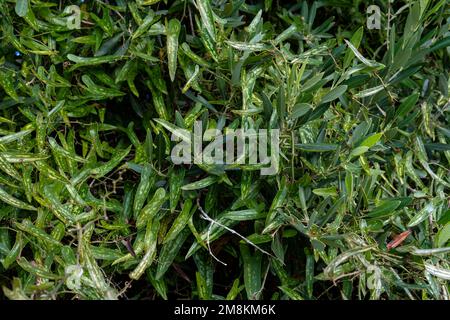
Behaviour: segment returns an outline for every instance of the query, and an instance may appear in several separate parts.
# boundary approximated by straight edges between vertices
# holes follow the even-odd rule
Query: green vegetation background
[[[447,0],[384,1],[168,0],[64,1],[0,0],[0,283],[3,299],[263,299],[448,299],[450,274],[449,252],[450,224],[450,129],[449,125],[450,7]],[[170,162],[171,133],[179,127],[192,131],[195,120],[202,121],[204,128],[246,128],[281,129],[279,172],[273,176],[260,176],[258,168],[242,165],[231,167],[212,165],[175,166]],[[381,30],[366,29],[367,8],[371,3],[380,6]],[[81,29],[70,29],[68,21],[76,22],[76,11],[63,11],[72,4],[81,9]]]

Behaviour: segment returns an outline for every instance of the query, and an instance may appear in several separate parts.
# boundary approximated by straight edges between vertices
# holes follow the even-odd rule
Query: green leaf
[[[0,70],[0,85],[10,97],[16,101],[19,101],[19,98],[16,92],[14,85],[14,79],[13,77],[14,73],[12,72],[6,71],[8,72],[2,72],[4,71]]]
[[[367,216],[371,218],[377,218],[384,217],[388,216],[398,208],[402,202],[398,200],[391,200],[387,201],[385,200],[380,204],[368,213]]]
[[[358,49],[360,45],[363,35],[364,31],[364,27],[361,26],[353,35],[350,41],[353,45],[355,49]],[[344,60],[344,68],[347,68],[350,64],[354,56],[355,56],[351,48],[348,48],[345,55]]]
[[[173,135],[187,143],[191,144],[191,134],[185,129],[180,128],[174,125],[163,119],[155,119],[155,121],[171,132]]]
[[[365,146],[360,146],[358,147],[353,149],[350,154],[350,158],[354,157],[359,156],[365,153],[369,150],[369,147]]]
[[[370,148],[376,144],[380,139],[382,137],[383,133],[376,133],[378,134],[374,134],[366,138],[360,145],[360,147],[365,147],[363,146]]]
[[[417,102],[419,97],[419,93],[414,93],[405,99],[396,110],[396,116],[398,117],[402,117],[409,113],[414,107],[415,106]]]
[[[355,98],[361,98],[368,97],[374,95],[379,92],[385,89],[386,88],[382,85],[380,85],[369,89],[363,90],[353,96],[357,97]]]
[[[145,34],[152,25],[158,21],[153,10],[150,10],[148,14],[139,26],[132,36],[132,40],[133,40],[140,37],[141,35]]]
[[[381,64],[376,62],[371,61],[365,58],[364,57],[352,43],[345,39],[344,40],[350,49],[353,53],[361,62],[369,67],[374,68],[378,68],[383,67],[385,66]]]
[[[82,78],[83,83],[87,86],[86,88],[88,92],[92,94],[93,95],[93,99],[98,100],[121,96],[126,94],[114,88],[108,88],[101,86],[97,85],[88,75],[83,75]]]
[[[241,244],[240,249],[243,261],[244,281],[245,286],[247,294],[247,298],[250,300],[258,300],[260,295],[261,283],[261,274],[262,254],[258,251],[253,254],[250,251],[250,249],[247,245]]]
[[[8,193],[2,188],[0,186],[0,200],[14,207],[15,207],[26,210],[34,211],[38,210],[35,207],[23,202],[24,201],[19,200]]]
[[[338,149],[339,145],[335,144],[317,143],[315,144],[298,144],[294,145],[299,149],[308,152],[326,152],[335,151]]]
[[[96,57],[80,57],[72,54],[68,54],[67,57],[70,61],[72,61],[76,63],[70,70],[72,71],[80,67],[89,66],[93,66],[108,63],[113,63],[122,59],[124,58],[121,56],[115,55],[111,55]]]
[[[296,119],[304,115],[309,112],[312,108],[312,105],[311,105],[307,103],[298,103],[300,104],[296,104],[293,108],[293,110],[291,114],[291,118],[295,120]]]
[[[437,237],[437,246],[439,247],[443,247],[446,245],[450,238],[450,222],[449,222],[438,232]]]
[[[29,0],[16,0],[15,11],[17,15],[21,17],[25,17],[27,15],[28,11],[29,4]]]
[[[330,102],[338,98],[343,95],[346,91],[348,87],[345,85],[341,85],[333,89],[324,96],[321,101],[320,104],[322,104]]]
[[[322,197],[326,197],[330,196],[333,197],[337,196],[337,192],[336,187],[330,187],[326,188],[321,188],[315,189],[314,188],[313,193]]]
[[[195,2],[201,17],[201,21],[203,25],[206,29],[212,41],[216,42],[216,29],[214,23],[214,19],[213,12],[211,7],[210,0],[196,0]]]
[[[201,189],[205,188],[217,182],[220,179],[216,176],[209,176],[201,180],[185,185],[182,188],[182,190],[186,190],[186,191],[190,190],[194,190]]]
[[[169,73],[172,83],[175,79],[175,75],[177,67],[178,45],[178,39],[181,28],[181,24],[179,20],[175,19],[171,19],[168,24],[167,28],[167,47],[168,61]]]
[[[416,215],[411,218],[407,225],[408,228],[413,227],[419,224],[428,218],[436,209],[435,205],[433,203],[429,203],[424,206],[424,208],[419,211]]]

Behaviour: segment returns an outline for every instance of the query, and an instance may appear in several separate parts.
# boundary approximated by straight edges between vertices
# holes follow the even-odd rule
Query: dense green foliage
[[[372,1],[381,7],[381,30],[366,29],[366,8],[370,1],[182,0],[78,1],[0,0],[0,284],[5,299],[161,299],[449,299],[450,261],[450,169],[450,78],[450,8],[448,0],[419,0],[395,1],[389,9],[386,1]],[[177,127],[192,131],[195,120],[202,121],[204,128],[246,128],[281,129],[279,174],[261,177],[259,169],[248,165],[174,165],[170,160],[171,134]],[[81,29],[69,29],[70,12],[63,10],[70,5],[81,6]]]

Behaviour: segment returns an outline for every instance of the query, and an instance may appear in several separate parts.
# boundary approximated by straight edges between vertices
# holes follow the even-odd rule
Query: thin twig
[[[201,207],[199,199],[197,199],[197,201],[198,207],[201,213],[201,218],[205,220],[210,222],[211,224],[208,231],[208,240],[207,238],[208,247],[209,249],[209,235],[213,224],[216,224],[225,229],[233,234],[238,236],[247,243],[254,247],[258,250],[267,255],[275,259],[279,260],[279,259],[263,249],[259,247],[255,244],[234,230],[224,225],[209,217],[207,213]],[[216,260],[226,265],[226,264],[217,259],[214,255],[210,252]]]

